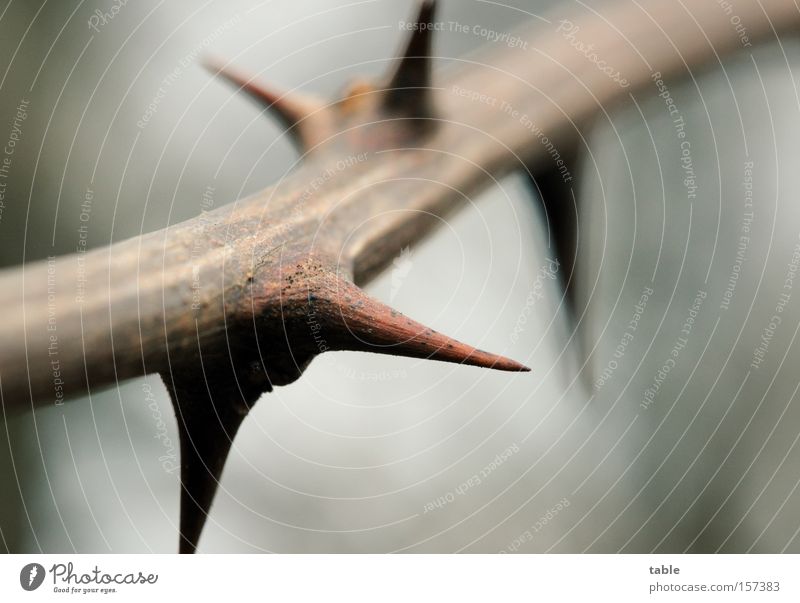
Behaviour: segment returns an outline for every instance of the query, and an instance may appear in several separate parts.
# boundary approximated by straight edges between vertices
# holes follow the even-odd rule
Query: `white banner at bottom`
[[[234,601],[271,600],[286,602],[385,602],[456,601],[462,602],[575,600],[608,601],[799,601],[798,556],[786,555],[651,555],[249,555],[7,555],[0,557],[0,601],[193,601],[229,603]]]

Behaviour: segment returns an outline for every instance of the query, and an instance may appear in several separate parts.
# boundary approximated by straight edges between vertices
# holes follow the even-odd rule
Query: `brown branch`
[[[621,0],[581,16],[550,16],[551,23],[533,22],[517,32],[530,48],[491,48],[437,74],[430,89],[430,32],[415,32],[391,77],[375,86],[355,85],[333,104],[276,93],[218,63],[214,69],[276,112],[304,154],[302,166],[276,186],[184,223],[85,254],[27,265],[0,274],[0,393],[5,409],[30,408],[148,373],[161,372],[170,390],[180,419],[184,492],[182,507],[183,550],[193,551],[231,440],[247,411],[263,392],[297,379],[314,356],[327,350],[359,350],[451,361],[516,371],[524,366],[453,341],[416,323],[367,296],[359,287],[380,272],[402,248],[426,236],[443,217],[512,169],[552,165],[552,154],[534,126],[558,148],[572,147],[584,123],[641,89],[655,90],[654,71],[671,78],[742,45],[739,34],[716,0]],[[747,0],[733,3],[751,42],[797,26],[800,16],[793,0]],[[421,2],[420,19],[431,20],[434,2]],[[615,78],[600,69],[597,62],[620,74]],[[201,514],[186,512],[194,504]]]

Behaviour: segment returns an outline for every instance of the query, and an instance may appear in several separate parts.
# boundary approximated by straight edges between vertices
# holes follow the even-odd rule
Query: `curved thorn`
[[[269,110],[279,120],[281,124],[292,136],[295,141],[302,149],[306,149],[310,146],[308,138],[304,132],[303,122],[310,116],[325,109],[325,104],[315,99],[304,96],[298,93],[283,93],[276,89],[267,88],[253,76],[234,68],[219,59],[205,57],[202,64],[211,72],[224,78],[241,90],[245,92]]]
[[[371,297],[355,285],[343,279],[333,279],[330,289],[323,296],[331,302],[331,306],[322,310],[330,331],[328,339],[337,349],[369,352],[443,361],[514,372],[529,372],[529,368],[513,360],[480,350],[432,330]]]
[[[434,22],[437,0],[422,0],[419,5],[416,21],[417,26],[411,34],[386,87],[385,106],[389,111],[400,111],[413,117],[428,118],[434,115],[431,88],[431,62],[432,41],[434,28],[428,25]]]
[[[229,399],[224,399],[218,404],[211,399],[204,377],[176,378],[165,375],[164,379],[170,393],[177,417],[180,449],[181,475],[179,554],[194,553],[207,518],[234,438],[247,413],[230,405]]]

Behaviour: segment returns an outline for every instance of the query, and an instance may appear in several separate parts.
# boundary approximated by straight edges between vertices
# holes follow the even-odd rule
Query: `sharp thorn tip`
[[[216,57],[207,56],[202,59],[204,67],[214,74],[223,78],[252,97],[274,115],[289,132],[295,143],[302,150],[307,150],[313,145],[311,127],[307,127],[302,123],[313,114],[324,110],[325,104],[315,99],[306,97],[299,93],[283,93],[279,90],[267,87],[255,77],[233,67]]]
[[[337,339],[338,349],[372,352],[385,354],[443,361],[512,372],[529,372],[529,368],[513,360],[480,350],[435,331],[407,317],[381,302],[370,297],[362,290],[347,280],[334,278],[334,284],[329,287],[326,296],[331,302],[325,313],[331,330],[331,339]]]
[[[421,24],[429,24],[434,21],[437,3],[433,0],[424,0],[419,3],[416,20],[418,27],[411,33],[399,58],[393,73],[388,80],[384,105],[389,111],[407,113],[411,117],[431,117],[434,113],[432,106],[431,75],[433,27],[420,27]]]

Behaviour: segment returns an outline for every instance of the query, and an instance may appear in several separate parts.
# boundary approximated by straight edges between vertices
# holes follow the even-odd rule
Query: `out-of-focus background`
[[[299,382],[263,397],[244,424],[230,458],[199,550],[299,552],[650,552],[800,552],[799,417],[796,337],[800,318],[800,294],[784,288],[800,235],[797,42],[783,39],[741,52],[670,87],[690,137],[695,182],[688,184],[673,123],[656,91],[601,117],[585,134],[574,190],[581,209],[576,287],[578,314],[572,317],[562,302],[562,271],[555,269],[539,202],[522,178],[512,175],[450,220],[431,240],[399,256],[369,291],[411,316],[463,341],[522,360],[536,370],[524,376],[368,354],[335,353],[321,356]],[[16,142],[0,219],[0,267],[75,251],[84,224],[92,248],[165,227],[269,185],[291,169],[297,157],[280,128],[249,101],[200,68],[204,54],[223,56],[281,86],[332,96],[352,77],[383,74],[402,40],[412,4],[394,1],[71,1],[9,0],[0,9],[0,140]],[[163,383],[155,376],[4,422],[0,435],[0,549],[15,552],[170,552],[177,549],[178,486],[175,420]],[[443,1],[440,19],[467,25],[438,33],[435,52],[440,67],[488,42],[471,25],[505,33],[530,14],[545,14],[552,1]],[[786,299],[778,330],[769,329],[781,299]],[[687,187],[697,185],[697,199],[687,204]],[[765,360],[750,368],[759,345]]]

